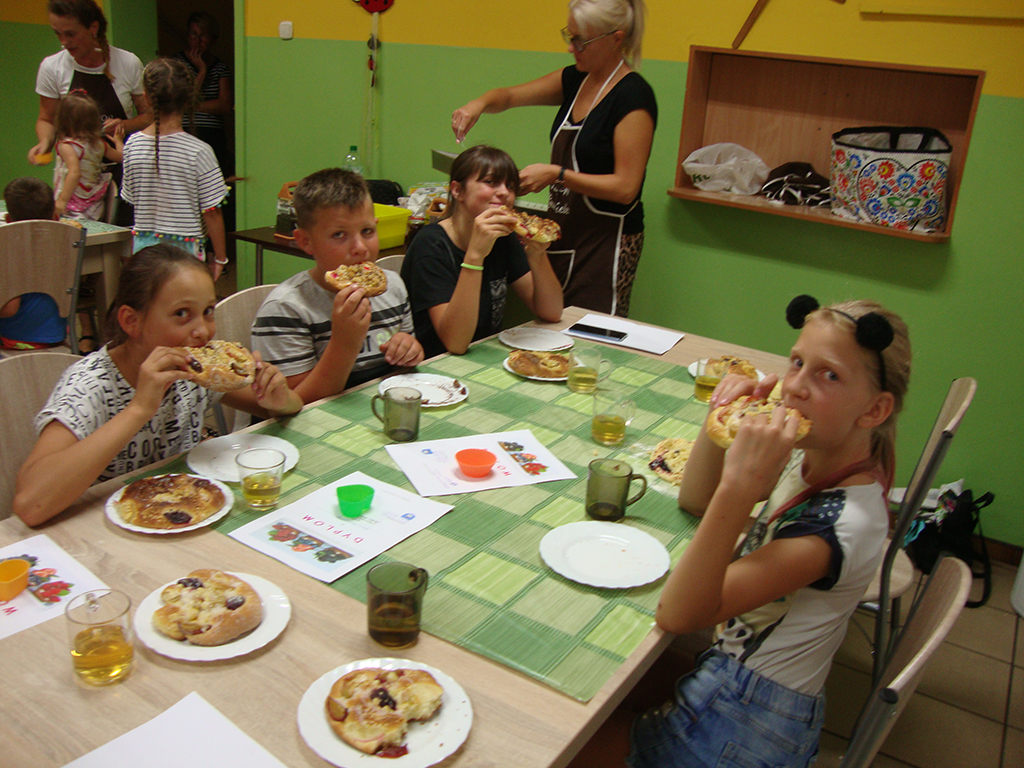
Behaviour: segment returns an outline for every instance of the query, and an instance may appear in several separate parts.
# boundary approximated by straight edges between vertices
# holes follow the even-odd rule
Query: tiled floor
[[[873,765],[883,768],[1024,768],[1024,619],[1017,616],[1009,602],[1017,569],[996,562],[993,566],[993,591],[987,606],[964,610],[943,646],[933,656],[917,690],[896,723]],[[869,691],[871,664],[869,635],[873,632],[873,616],[858,613],[836,658],[826,688],[826,722],[817,767],[834,768],[844,752],[852,727]]]

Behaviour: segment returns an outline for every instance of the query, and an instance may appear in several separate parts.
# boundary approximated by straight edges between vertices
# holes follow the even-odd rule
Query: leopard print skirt
[[[638,264],[642,251],[644,239],[644,232],[633,234],[625,234],[621,236],[616,291],[616,316],[628,317],[631,294]]]

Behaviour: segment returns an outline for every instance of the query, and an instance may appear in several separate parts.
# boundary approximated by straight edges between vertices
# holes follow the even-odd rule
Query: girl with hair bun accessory
[[[697,529],[666,580],[654,618],[661,629],[678,635],[714,626],[714,643],[690,669],[666,653],[645,677],[628,709],[616,710],[570,766],[653,768],[745,764],[807,767],[815,760],[824,714],[823,686],[850,619],[881,560],[889,523],[887,493],[893,479],[895,425],[907,390],[911,356],[907,328],[898,316],[873,301],[850,301],[822,307],[812,297],[802,296],[790,303],[786,319],[800,329],[781,388],[782,408],[744,418],[729,449],[719,447],[701,429],[685,468],[679,492],[679,507],[700,519]],[[772,373],[760,383],[735,375],[725,377],[712,395],[707,419],[711,420],[715,409],[745,396],[766,400],[778,380]],[[665,690],[663,683],[685,673],[673,686],[669,702],[643,693]],[[810,432],[795,445],[801,420],[788,409],[794,409],[812,422]],[[750,513],[761,500],[767,500],[751,525]],[[737,549],[737,540],[749,525],[749,532]]]

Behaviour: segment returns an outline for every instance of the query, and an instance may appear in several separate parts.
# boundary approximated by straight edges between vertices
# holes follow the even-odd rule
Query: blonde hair
[[[93,144],[102,141],[102,119],[98,105],[89,95],[76,89],[70,92],[59,101],[55,118],[55,128],[58,139],[71,138],[87,139]]]
[[[808,314],[806,320],[818,320],[848,329],[851,333],[855,333],[858,319],[870,313],[878,314],[889,323],[893,332],[893,340],[881,353],[862,347],[864,362],[873,373],[879,390],[889,392],[893,397],[893,407],[888,419],[873,430],[871,445],[871,458],[881,470],[887,488],[891,487],[895,471],[895,454],[896,426],[899,414],[902,410],[910,379],[912,353],[907,326],[899,316],[876,302],[867,300],[856,300],[836,303],[816,310]]]
[[[641,47],[644,30],[645,8],[644,0],[569,0],[569,13],[580,28],[588,37],[620,30],[624,31],[625,35],[622,45],[623,58],[631,69],[638,71],[642,64]]]

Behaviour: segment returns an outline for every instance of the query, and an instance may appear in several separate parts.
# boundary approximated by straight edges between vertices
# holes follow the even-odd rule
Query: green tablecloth
[[[575,479],[437,498],[455,507],[438,521],[330,586],[365,602],[365,571],[378,562],[397,559],[424,567],[431,573],[423,617],[423,630],[530,675],[579,700],[589,700],[650,631],[664,577],[649,585],[623,590],[594,588],[574,583],[548,569],[539,556],[539,541],[553,527],[587,519],[583,507],[588,462],[602,455],[623,458],[652,481],[652,489],[630,509],[623,523],[648,532],[668,547],[673,563],[692,536],[697,521],[677,510],[674,488],[654,477],[641,457],[663,437],[695,438],[707,408],[693,398],[693,380],[685,368],[611,347],[605,353],[616,365],[609,379],[634,390],[638,411],[618,449],[597,445],[590,437],[591,397],[570,392],[563,383],[527,381],[505,371],[501,365],[509,350],[495,339],[473,346],[465,356],[445,356],[421,366],[419,370],[457,378],[469,387],[469,398],[457,405],[422,411],[420,440],[428,440],[527,428],[579,476]],[[285,476],[282,506],[357,470],[396,486],[416,492],[383,448],[387,443],[368,402],[377,389],[371,385],[258,430],[291,441],[302,453],[297,467]],[[239,491],[234,510],[214,527],[225,534],[263,514],[246,508]],[[183,457],[159,471],[188,471]]]

